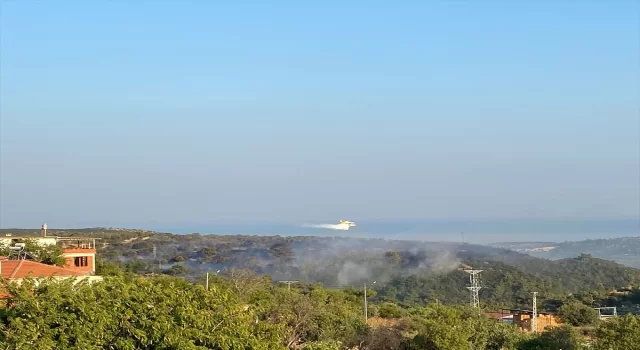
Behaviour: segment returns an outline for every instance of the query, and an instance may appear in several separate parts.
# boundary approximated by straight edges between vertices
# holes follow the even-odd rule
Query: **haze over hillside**
[[[529,292],[535,290],[541,293],[541,301],[548,300],[552,308],[554,298],[587,290],[597,290],[603,293],[632,285],[640,285],[640,270],[627,267],[586,254],[578,253],[557,261],[542,259],[508,249],[457,242],[437,242],[348,237],[221,235],[182,234],[160,233],[146,230],[95,228],[91,229],[52,229],[49,234],[64,236],[91,236],[100,238],[98,253],[101,261],[115,263],[129,271],[143,274],[160,273],[179,275],[195,281],[201,279],[206,272],[244,269],[279,280],[299,280],[308,283],[319,282],[330,288],[343,288],[374,280],[379,281],[378,290],[381,296],[394,298],[410,306],[437,300],[449,303],[462,303],[468,296],[465,287],[468,276],[459,270],[466,268],[484,269],[482,298],[488,302],[514,306],[523,306]],[[38,235],[38,230],[13,230],[1,229],[0,234]]]
[[[577,241],[587,239],[602,239],[635,236],[640,234],[640,218],[625,218],[621,219],[510,219],[480,220],[476,219],[434,220],[356,220],[357,226],[344,233],[325,228],[314,228],[301,220],[297,222],[288,221],[278,222],[242,220],[232,221],[215,221],[197,224],[184,223],[172,225],[146,225],[142,224],[120,225],[99,225],[106,227],[134,227],[162,232],[181,234],[193,233],[210,234],[282,235],[287,236],[305,235],[320,236],[333,236],[337,234],[361,238],[385,238],[436,241],[466,242],[480,244],[490,244],[498,242],[526,242],[530,241],[549,242]],[[317,224],[336,224],[339,219],[328,219],[311,222]],[[49,227],[71,227],[57,224],[48,220]]]
[[[614,261],[629,266],[640,268],[640,236],[628,237],[606,239],[594,239],[578,241],[550,242],[507,242],[491,244],[493,246],[506,248],[531,255],[537,257],[551,259],[562,259],[575,256],[584,253],[589,254],[595,257]]]

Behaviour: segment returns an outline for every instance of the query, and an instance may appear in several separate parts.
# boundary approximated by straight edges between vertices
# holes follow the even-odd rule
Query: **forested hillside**
[[[616,289],[640,285],[640,270],[584,255],[555,261],[537,258],[505,249],[476,245],[441,242],[424,242],[334,237],[227,236],[194,234],[178,235],[140,230],[112,229],[51,230],[49,234],[69,236],[92,236],[100,238],[99,257],[105,261],[114,263],[126,270],[140,274],[159,273],[185,277],[193,281],[200,280],[206,272],[223,271],[230,268],[251,270],[259,274],[271,276],[275,280],[298,280],[306,282],[319,282],[329,288],[342,289],[376,281],[375,287],[381,299],[398,302],[409,307],[435,301],[451,305],[468,302],[468,275],[461,269],[470,267],[484,270],[480,275],[483,288],[480,295],[482,302],[493,307],[525,307],[531,304],[531,292],[538,291],[542,307],[553,309],[571,294],[578,294],[588,291],[598,292],[600,296]],[[14,235],[39,234],[38,230],[13,231]]]
[[[183,235],[137,230],[96,228],[96,229],[50,230],[50,234],[68,236],[91,236],[101,238],[98,251],[101,260],[114,263],[126,270],[140,274],[160,273],[185,277],[192,281],[201,280],[206,272],[224,271],[231,268],[251,270],[258,274],[271,276],[275,280],[296,280],[322,283],[326,288],[342,289],[376,281],[375,287],[380,299],[397,302],[408,307],[436,301],[452,305],[468,302],[468,274],[461,270],[468,268],[482,269],[480,298],[484,304],[493,307],[528,307],[531,302],[531,292],[538,291],[540,305],[552,310],[569,296],[589,291],[599,295],[594,299],[603,300],[606,293],[616,289],[640,286],[640,270],[624,266],[584,254],[571,258],[553,261],[534,257],[506,249],[477,245],[441,242],[425,242],[333,237],[228,236],[195,234]],[[39,234],[38,230],[12,230],[14,235]]]

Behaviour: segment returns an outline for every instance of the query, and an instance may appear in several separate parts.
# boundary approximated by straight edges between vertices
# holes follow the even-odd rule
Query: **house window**
[[[74,260],[74,265],[77,267],[83,267],[88,266],[88,257],[84,256],[85,257],[75,257]]]

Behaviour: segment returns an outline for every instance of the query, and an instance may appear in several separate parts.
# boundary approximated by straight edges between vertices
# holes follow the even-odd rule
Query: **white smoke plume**
[[[345,231],[349,230],[350,226],[345,224],[304,224],[303,227],[313,228],[317,228],[335,230],[340,230]]]
[[[351,237],[335,237],[328,239],[319,239],[310,244],[297,244],[291,247],[295,255],[294,265],[300,272],[301,279],[313,281],[322,281],[329,286],[344,287],[374,280],[383,285],[397,276],[424,275],[436,275],[445,274],[459,267],[460,259],[457,255],[457,246],[453,244],[433,242],[399,241],[380,239],[359,239]]]
[[[411,271],[411,273],[418,273],[421,271],[429,271],[435,273],[447,273],[456,269],[461,264],[461,260],[456,256],[455,252],[448,250],[443,250],[439,251],[431,251],[425,259],[421,261],[415,270]],[[419,253],[412,252],[414,255]]]
[[[368,266],[364,265],[360,265],[350,261],[347,261],[342,267],[337,276],[339,285],[343,286],[354,283],[354,281],[359,281],[369,279],[371,278],[372,271]]]

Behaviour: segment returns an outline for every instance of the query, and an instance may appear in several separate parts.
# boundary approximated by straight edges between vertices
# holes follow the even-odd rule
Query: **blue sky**
[[[433,1],[324,1],[306,5],[291,1],[90,1],[2,1],[0,81],[0,227],[69,226],[175,225],[224,220],[304,221],[338,219],[573,218],[577,219],[639,217],[640,207],[640,33],[638,1],[576,2]]]

